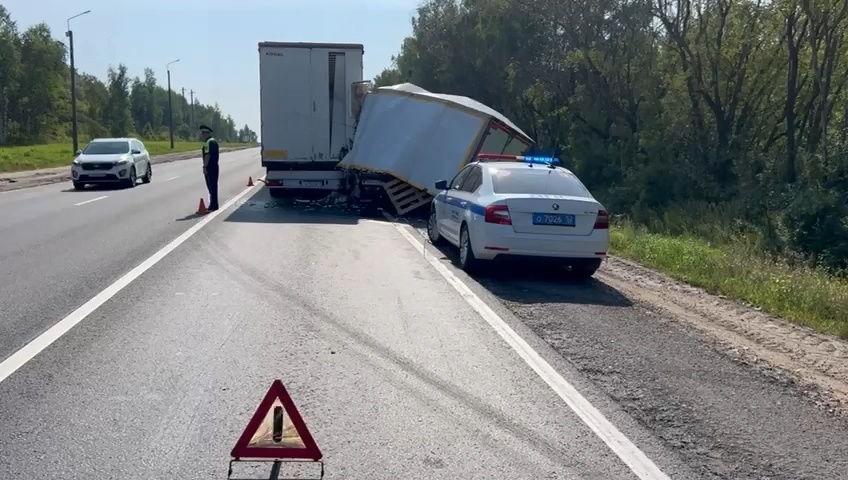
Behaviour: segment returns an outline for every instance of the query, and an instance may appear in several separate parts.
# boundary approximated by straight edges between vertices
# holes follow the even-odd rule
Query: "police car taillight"
[[[609,229],[609,216],[608,212],[602,209],[599,209],[595,222],[594,229]]]
[[[485,222],[504,225],[511,225],[511,218],[507,205],[488,205],[485,210]]]

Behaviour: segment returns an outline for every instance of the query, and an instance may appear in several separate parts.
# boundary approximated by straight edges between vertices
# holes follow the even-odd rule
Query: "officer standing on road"
[[[210,197],[208,211],[214,211],[219,208],[218,201],[219,158],[219,144],[212,136],[213,130],[205,125],[200,125],[200,137],[203,142],[202,152],[203,166],[203,171]]]

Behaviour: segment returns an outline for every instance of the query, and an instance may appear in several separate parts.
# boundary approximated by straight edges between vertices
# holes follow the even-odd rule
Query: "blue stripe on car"
[[[485,215],[485,207],[472,202],[448,195],[441,192],[434,197],[434,202],[439,202],[443,201],[448,204],[453,206],[462,208],[466,210],[470,210],[472,213],[480,215]],[[466,204],[464,207],[460,204],[465,200]]]

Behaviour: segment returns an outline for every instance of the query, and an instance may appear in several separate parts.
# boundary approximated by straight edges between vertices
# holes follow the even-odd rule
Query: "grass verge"
[[[54,144],[6,147],[0,146],[0,173],[14,172],[66,166],[70,165],[74,157],[70,143],[65,144]],[[174,142],[174,149],[170,149],[170,141],[145,141],[144,143],[148,150],[153,156],[171,153],[182,153],[196,150],[199,154],[201,147],[200,142]],[[221,147],[230,147],[244,145],[236,143],[222,143]]]
[[[765,258],[744,245],[720,245],[692,236],[671,236],[655,234],[626,222],[619,222],[611,230],[611,250],[613,254],[630,259],[692,285],[755,305],[770,313],[795,323],[811,327],[818,331],[848,339],[848,282],[817,270],[791,267]]]

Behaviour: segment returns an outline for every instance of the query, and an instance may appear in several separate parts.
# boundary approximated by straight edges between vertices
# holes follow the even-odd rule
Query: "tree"
[[[577,172],[610,210],[667,233],[706,232],[705,221],[716,222],[723,232],[758,236],[768,251],[785,254],[801,253],[811,261],[839,268],[848,267],[848,227],[843,220],[848,214],[848,45],[848,3],[844,0],[572,0],[425,0],[412,22],[412,34],[404,40],[391,66],[373,79],[378,86],[409,82],[430,90],[473,97],[512,118],[546,152],[563,152],[566,164]]]
[[[6,8],[0,5],[0,145],[18,145],[68,141],[71,131],[70,92],[70,73],[65,46],[54,39],[46,24],[36,25],[21,33]],[[163,140],[168,137],[167,116],[167,91],[156,83],[154,71],[145,68],[143,78],[129,78],[126,65],[121,64],[108,70],[106,83],[85,72],[77,72],[76,87],[79,134],[83,140],[101,136],[137,136],[150,140]],[[203,105],[197,101],[194,106],[194,123],[208,122],[215,130],[216,138],[224,142],[235,141],[240,134],[231,118],[223,113],[218,106]],[[187,100],[177,92],[173,92],[176,137],[181,140],[192,140],[196,138],[196,125],[190,125],[192,108]],[[251,131],[244,138],[255,138],[256,134]]]

